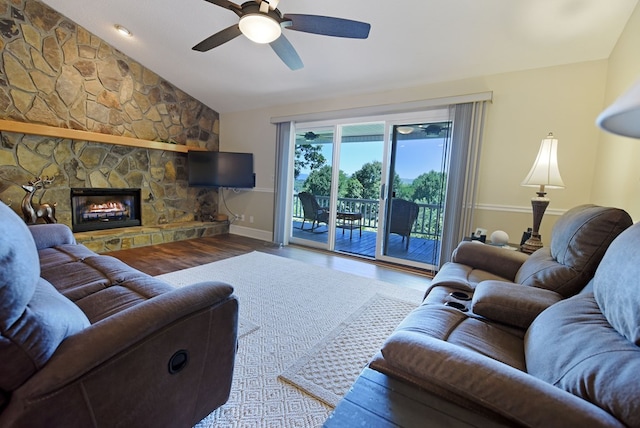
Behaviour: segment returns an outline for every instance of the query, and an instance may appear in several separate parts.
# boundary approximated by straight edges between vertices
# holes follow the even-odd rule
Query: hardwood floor
[[[365,260],[359,258],[295,246],[278,247],[271,243],[237,235],[226,234],[210,237],[194,239],[111,252],[106,254],[117,258],[137,269],[153,276],[201,265],[244,254],[254,251],[259,251],[293,259],[316,265],[396,284],[426,290],[432,276],[429,272],[387,264]]]

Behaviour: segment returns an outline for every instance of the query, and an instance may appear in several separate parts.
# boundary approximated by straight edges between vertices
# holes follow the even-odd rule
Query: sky
[[[401,179],[414,179],[421,174],[434,170],[440,172],[443,153],[443,139],[435,139],[431,139],[400,141],[397,152],[396,171]],[[343,143],[341,149],[340,169],[349,176],[361,168],[363,164],[377,160],[382,162],[383,154],[383,142],[366,142],[362,143]],[[322,144],[322,154],[329,160],[333,157],[331,151],[333,146],[329,144]],[[301,174],[308,174],[310,170],[303,170]]]

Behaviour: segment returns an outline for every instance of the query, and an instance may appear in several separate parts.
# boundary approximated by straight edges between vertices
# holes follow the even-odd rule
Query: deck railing
[[[438,240],[442,229],[442,206],[438,204],[428,204],[418,203],[419,210],[417,219],[413,226],[411,235],[427,239]],[[379,200],[350,198],[338,198],[338,211],[362,213],[362,225],[365,229],[376,230],[379,226]],[[303,208],[297,195],[294,195],[293,202],[293,219],[297,221],[302,221],[303,217]],[[329,196],[316,196],[316,199],[321,207],[329,208]]]

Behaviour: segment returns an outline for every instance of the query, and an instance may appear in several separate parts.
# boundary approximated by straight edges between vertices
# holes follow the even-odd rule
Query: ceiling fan
[[[232,11],[240,18],[239,22],[205,39],[191,49],[204,52],[221,45],[243,34],[251,40],[257,43],[269,44],[274,51],[291,70],[296,70],[303,67],[303,63],[294,48],[282,32],[282,28],[316,34],[338,37],[362,39],[367,39],[370,29],[370,24],[351,20],[318,15],[296,14],[282,14],[277,8],[278,0],[250,0],[239,5],[227,0],[205,0],[211,3]]]

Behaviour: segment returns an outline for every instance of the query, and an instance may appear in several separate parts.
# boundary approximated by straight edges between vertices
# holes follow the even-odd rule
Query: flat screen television
[[[188,182],[189,186],[196,187],[241,188],[255,188],[255,176],[253,168],[253,153],[247,153],[220,152],[198,151],[189,151],[187,156]]]

